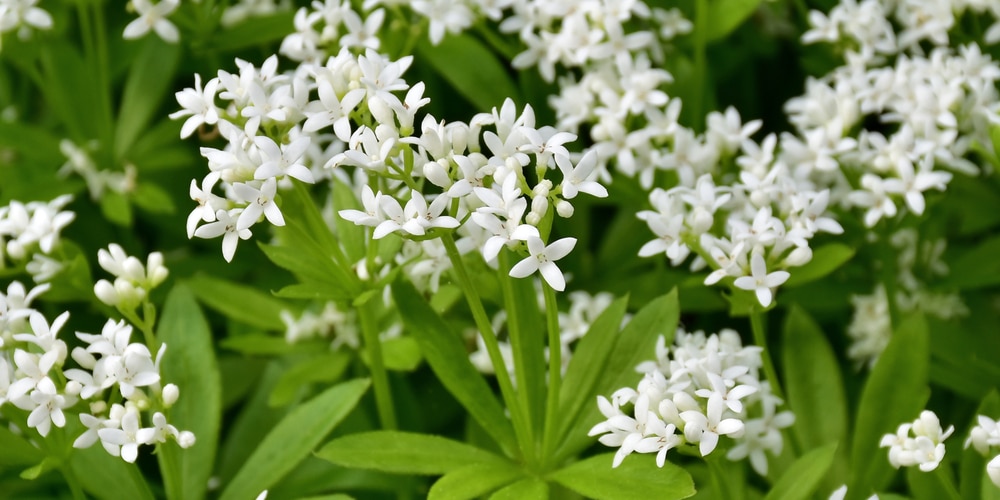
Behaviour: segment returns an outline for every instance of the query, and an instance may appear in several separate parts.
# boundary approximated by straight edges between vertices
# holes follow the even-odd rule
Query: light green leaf
[[[345,352],[325,352],[297,362],[281,376],[271,394],[268,402],[269,406],[275,407],[284,406],[292,403],[304,388],[308,388],[310,384],[321,382],[331,383],[339,379],[344,373],[350,364],[352,356]]]
[[[528,477],[501,489],[490,496],[490,500],[547,500],[549,496],[548,486],[546,482],[536,477]]]
[[[303,280],[303,282],[286,286],[274,293],[275,296],[280,298],[314,300],[325,300],[340,301],[350,299],[352,296],[346,288],[327,281],[323,281]],[[272,251],[275,247],[269,247],[263,244],[261,247],[272,261],[277,264]]]
[[[38,463],[45,457],[45,453],[31,444],[23,437],[15,434],[9,430],[7,426],[0,426],[0,450],[4,450],[0,455],[0,467],[29,465]]]
[[[448,35],[437,45],[433,47],[425,37],[417,44],[416,51],[417,60],[427,62],[464,97],[480,111],[487,111],[495,107],[500,107],[508,97],[519,103],[519,92],[508,71],[492,51],[471,35]]]
[[[111,456],[100,446],[92,446],[85,449],[75,450],[71,456],[69,464],[74,474],[88,493],[101,500],[119,500],[123,499],[146,500],[151,500],[155,498],[150,490],[136,464],[125,463],[121,458]]]
[[[848,499],[865,499],[874,491],[884,488],[891,479],[894,471],[887,460],[887,450],[879,448],[880,438],[885,434],[894,432],[900,424],[914,420],[924,406],[929,394],[928,386],[929,342],[926,320],[919,314],[907,318],[899,327],[873,369],[862,391],[857,416],[851,453],[851,477],[848,483]]]
[[[217,475],[222,485],[230,482],[257,446],[264,438],[269,430],[275,428],[284,416],[290,412],[289,407],[273,408],[268,405],[268,401],[279,378],[284,371],[282,364],[285,359],[275,359],[267,362],[256,384],[256,389],[248,400],[243,403],[240,411],[229,425],[219,455]]]
[[[100,200],[100,206],[102,214],[112,223],[125,227],[129,227],[132,225],[133,217],[132,209],[127,199],[119,193],[112,191],[106,191]]]
[[[794,268],[790,271],[790,277],[782,287],[796,287],[822,278],[830,274],[853,257],[856,251],[853,247],[840,243],[830,243],[814,249],[812,260],[803,266]]]
[[[796,423],[793,429],[802,449],[813,449],[830,442],[843,440],[847,434],[847,409],[841,373],[835,355],[824,334],[806,311],[794,305],[789,312],[784,326],[781,353],[788,404],[795,415]]]
[[[950,476],[950,472],[945,464],[930,472],[923,472],[917,467],[907,467],[905,473],[910,492],[915,500],[960,500],[961,498]]]
[[[812,450],[795,461],[772,488],[764,500],[806,500],[812,497],[813,493],[817,488],[832,465],[836,454],[838,443],[834,442]]]
[[[382,351],[385,367],[391,370],[410,372],[414,371],[420,364],[423,359],[418,342],[413,338],[409,336],[393,338],[382,342]],[[362,355],[367,359],[365,350]]]
[[[266,16],[251,17],[231,28],[219,30],[204,43],[205,47],[196,47],[200,49],[210,48],[213,52],[226,53],[251,47],[259,47],[268,46],[273,42],[280,40],[294,31],[294,10],[283,10]]]
[[[160,367],[164,383],[176,383],[181,388],[181,397],[168,413],[170,422],[179,429],[192,431],[198,440],[194,447],[184,450],[172,443],[162,446],[157,454],[164,477],[168,498],[199,499],[204,497],[206,486],[214,468],[221,417],[221,379],[213,347],[212,333],[189,288],[178,284],[169,293],[156,337],[168,346]]]
[[[295,351],[300,346],[291,344],[282,337],[264,334],[249,334],[225,338],[219,342],[220,347],[250,355],[280,355]],[[309,343],[310,346],[316,346],[316,344]]]
[[[204,274],[198,274],[188,279],[187,283],[200,302],[233,320],[266,330],[284,331],[286,327],[280,317],[281,311],[290,309],[284,302],[251,286],[232,282]]]
[[[433,475],[444,474],[472,464],[487,464],[502,465],[508,463],[504,458],[467,444],[433,435],[398,431],[374,431],[346,435],[330,442],[317,452],[317,456],[338,465],[346,467],[404,474]]]
[[[135,191],[131,192],[129,198],[136,206],[145,211],[152,214],[172,214],[176,212],[176,207],[171,197],[163,188],[156,184],[149,182],[141,182],[136,187]]]
[[[355,263],[366,257],[366,228],[355,224],[337,215],[334,219],[336,232],[349,258]],[[333,186],[332,193],[334,209],[338,211],[351,209],[358,210],[363,209],[350,186],[335,176],[331,181]],[[378,244],[374,239],[369,244]]]
[[[975,500],[991,498],[1000,498],[1000,489],[995,487],[985,471],[986,464],[989,459],[980,454],[974,447],[971,446],[963,450],[960,466],[960,490],[962,498],[966,500]],[[1000,394],[994,388],[981,402],[970,423],[969,428],[978,425],[978,416],[982,415],[994,419],[1000,417]],[[982,495],[986,490],[982,489],[984,485],[988,485],[995,494],[991,496]]]
[[[149,121],[162,103],[166,92],[170,89],[174,74],[181,55],[181,45],[163,42],[159,37],[151,36],[144,39],[130,69],[125,84],[116,124],[115,137],[115,158],[120,161],[124,159],[138,136],[148,128]],[[175,101],[171,99],[176,107]]]
[[[257,497],[260,492],[273,486],[313,450],[346,415],[352,411],[370,384],[367,379],[357,379],[334,386],[293,410],[270,431],[222,493],[220,500],[237,500]]]
[[[503,409],[483,377],[470,362],[464,342],[430,307],[411,284],[400,281],[392,286],[393,296],[408,332],[416,339],[426,360],[442,383],[501,447],[508,451],[513,449],[514,437],[512,425],[504,415]]]
[[[656,492],[656,498],[663,500],[687,498],[695,494],[694,484],[690,475],[682,468],[668,461],[664,464],[664,468],[657,468],[654,457],[640,455],[631,457],[623,462],[618,468],[612,468],[614,453],[604,453],[580,461],[549,475],[549,478],[586,497],[598,500],[630,500],[640,498],[648,498],[652,492]]]
[[[706,41],[712,41],[724,38],[744,22],[759,6],[761,0],[702,0],[708,2],[709,22],[706,24],[707,28]]]
[[[525,473],[511,464],[485,463],[474,463],[451,471],[443,476],[432,485],[428,495],[428,500],[464,500],[478,498],[514,481]]]

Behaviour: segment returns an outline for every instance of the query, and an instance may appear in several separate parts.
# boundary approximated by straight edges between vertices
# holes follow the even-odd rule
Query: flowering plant
[[[1000,487],[1000,361],[996,339],[1000,210],[1000,6],[976,0],[580,0],[239,0],[132,0],[124,6],[108,1],[0,0],[0,291],[0,491],[25,496],[216,498],[400,497],[463,498],[686,498],[697,493],[720,498],[861,498],[896,493],[921,498],[973,498]]]

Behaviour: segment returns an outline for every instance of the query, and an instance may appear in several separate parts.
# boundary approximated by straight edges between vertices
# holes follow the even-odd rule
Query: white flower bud
[[[367,100],[370,112],[377,122],[395,127],[395,114],[389,104],[385,102],[385,100],[379,97],[374,97]]]
[[[753,205],[757,207],[762,207],[771,205],[771,198],[763,191],[757,190],[752,192],[750,196],[750,200]]]
[[[96,366],[97,360],[93,355],[81,347],[75,347],[71,354],[72,359],[84,369],[91,370]]]
[[[94,291],[99,300],[105,304],[111,306],[117,306],[121,300],[114,286],[106,280],[102,279],[95,284]]]
[[[512,157],[508,157],[505,161],[505,167],[511,172],[521,172],[522,166],[516,158]]]
[[[78,382],[74,380],[66,382],[65,391],[66,394],[74,397],[78,396],[82,390],[82,385]]]
[[[423,165],[423,170],[424,176],[432,183],[437,186],[446,189],[451,186],[453,182],[449,175],[448,176],[449,163],[447,159],[440,159],[440,160],[429,162]]]
[[[525,218],[525,222],[530,225],[536,226],[540,223],[541,217],[537,214],[531,211]]]
[[[164,406],[167,408],[169,408],[175,404],[179,397],[179,389],[177,385],[170,383],[163,387],[162,394],[161,394]]]
[[[128,256],[123,263],[123,272],[120,277],[133,282],[142,282],[145,278],[145,269],[141,261],[137,257]]]
[[[168,269],[163,264],[163,255],[159,252],[153,252],[148,256],[147,263],[147,267],[148,285],[150,289],[160,285],[168,277],[169,273]]]
[[[177,438],[178,445],[183,449],[189,448],[195,444],[196,440],[195,436],[192,432],[184,430],[180,432]]]
[[[109,420],[119,421],[123,418],[127,410],[124,405],[118,404],[114,404],[111,408],[109,416]]]
[[[574,207],[569,201],[565,200],[560,200],[556,205],[556,210],[559,216],[566,218],[572,217],[574,213]]]
[[[793,267],[801,266],[811,261],[813,253],[809,247],[798,247],[789,254],[785,259],[785,265]]]
[[[704,208],[699,206],[694,208],[689,217],[688,223],[694,233],[704,233],[708,231],[714,223],[714,219],[711,213]]]
[[[549,194],[553,185],[552,182],[547,179],[543,179],[533,188],[532,193],[533,197],[547,197]]]
[[[546,213],[549,205],[548,198],[543,196],[539,196],[532,199],[531,209],[532,213],[536,213],[539,217],[543,217]]]
[[[102,400],[98,400],[90,403],[89,405],[91,414],[98,415],[102,414],[108,410],[108,407],[106,402]]]

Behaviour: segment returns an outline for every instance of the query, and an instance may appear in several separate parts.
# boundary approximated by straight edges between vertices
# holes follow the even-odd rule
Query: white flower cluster
[[[291,344],[317,338],[333,338],[331,345],[331,350],[338,350],[342,345],[354,350],[360,347],[361,334],[356,313],[353,309],[342,310],[333,302],[327,302],[318,313],[306,309],[297,317],[290,311],[285,310],[281,311],[281,320],[286,325],[285,337],[286,341]]]
[[[971,444],[982,456],[988,456],[1000,448],[1000,426],[997,421],[980,414],[977,418],[977,425],[972,428],[969,436],[965,442],[963,447],[968,448]],[[986,469],[988,475],[994,484],[1000,487],[1000,454],[996,454],[987,464]]]
[[[897,285],[893,299],[900,313],[904,314],[919,311],[945,320],[968,314],[968,310],[957,292],[937,291],[928,286],[935,278],[947,276],[949,270],[942,258],[947,242],[943,239],[921,241],[918,231],[912,228],[898,230],[888,239],[896,255]],[[857,363],[871,367],[888,344],[892,334],[889,300],[884,285],[876,285],[873,294],[852,296],[850,300],[855,310],[846,331],[852,342],[846,354]]]
[[[599,408],[607,420],[594,426],[589,435],[600,435],[600,443],[619,448],[612,464],[616,467],[631,453],[657,453],[656,463],[662,467],[668,451],[685,445],[696,446],[702,457],[711,453],[719,446],[721,436],[729,436],[736,444],[728,449],[726,457],[734,461],[748,458],[755,471],[766,476],[768,465],[766,453],[779,455],[784,444],[780,430],[793,424],[795,418],[789,411],[776,411],[782,401],[771,392],[769,383],[760,379],[761,347],[744,346],[737,332],[728,329],[708,336],[702,331],[688,333],[679,328],[675,346],[669,347],[662,336],[656,347],[657,360],[641,363],[637,369],[645,375],[636,388],[627,387],[615,391],[610,399],[598,396]]]
[[[298,62],[311,61],[319,62],[345,48],[378,50],[382,44],[377,32],[382,28],[385,17],[384,8],[369,12],[363,19],[359,12],[355,11],[350,2],[345,0],[314,1],[310,7],[303,7],[297,10],[294,19],[295,32],[285,37],[279,50],[280,54]],[[370,10],[367,1],[365,10]]]
[[[231,27],[237,25],[250,18],[257,17],[265,17],[283,11],[288,11],[291,7],[291,2],[288,0],[280,0],[276,2],[275,0],[238,0],[229,4],[225,9],[219,22],[225,27]]]
[[[173,437],[183,448],[192,445],[195,437],[189,432],[180,432],[168,423],[162,412],[177,400],[180,390],[173,384],[161,385],[159,364],[166,347],[162,344],[154,360],[146,344],[130,342],[132,327],[123,322],[108,321],[98,336],[77,331],[76,335],[86,347],[76,347],[69,356],[67,344],[57,337],[70,315],[66,311],[50,322],[30,304],[48,285],[41,285],[27,292],[21,283],[13,282],[5,294],[0,294],[0,406],[8,403],[28,413],[25,425],[46,437],[53,426],[65,427],[66,412],[82,401],[89,402],[89,412],[79,415],[87,430],[75,440],[74,447],[87,448],[99,439],[110,454],[134,463],[139,445],[162,443]],[[148,412],[154,427],[139,431],[142,412]],[[63,369],[68,357],[73,359],[81,368]],[[113,405],[108,414],[108,399],[116,400],[125,399],[125,403]],[[105,397],[103,392],[116,387],[120,395]]]
[[[948,430],[942,430],[939,419],[935,413],[925,409],[916,420],[911,423],[900,424],[895,434],[885,434],[880,441],[880,447],[889,447],[888,459],[891,465],[896,468],[902,467],[919,466],[921,471],[928,472],[937,468],[945,454],[945,446],[942,442],[954,432],[954,426],[949,426]]]
[[[5,33],[17,30],[19,37],[24,40],[29,38],[33,29],[48,30],[52,28],[53,22],[51,15],[45,10],[37,6],[39,0],[0,0],[0,38]]]
[[[48,257],[59,245],[61,231],[76,218],[74,212],[62,210],[73,198],[69,195],[62,195],[49,202],[34,202],[24,203],[12,200],[7,206],[0,207],[0,270],[12,265],[24,265],[36,282],[48,281],[62,268],[61,262]]]
[[[163,255],[159,252],[149,253],[145,267],[138,258],[126,255],[123,249],[118,244],[110,244],[107,250],[101,249],[98,253],[98,262],[101,267],[116,277],[113,284],[103,279],[97,281],[94,288],[95,295],[105,304],[121,309],[132,310],[148,297],[149,292],[163,282],[167,277],[169,273],[167,269],[163,264]]]
[[[121,194],[127,194],[134,190],[136,182],[137,170],[133,164],[126,164],[123,172],[99,169],[90,152],[98,147],[97,141],[91,141],[83,146],[79,146],[68,139],[63,139],[60,143],[60,150],[67,160],[56,174],[63,177],[73,174],[79,175],[85,182],[92,201],[99,201],[107,190]]]

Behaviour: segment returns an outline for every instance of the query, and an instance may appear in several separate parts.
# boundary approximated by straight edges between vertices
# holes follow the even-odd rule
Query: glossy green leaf
[[[290,309],[284,302],[251,286],[229,281],[204,274],[198,274],[188,279],[187,283],[200,302],[233,320],[266,330],[284,331],[286,327],[280,316],[281,312]]]
[[[488,111],[494,107],[499,108],[508,97],[522,105],[517,88],[510,74],[494,53],[477,39],[468,34],[446,36],[438,45],[432,46],[425,37],[416,45],[416,55],[419,60],[427,62],[464,97],[480,111]]]
[[[175,71],[181,55],[181,45],[164,42],[159,37],[151,36],[144,39],[130,69],[124,88],[118,114],[115,132],[115,157],[119,160],[123,160],[138,136],[147,129],[148,124],[161,105],[167,92],[171,87]]]
[[[197,442],[191,449],[182,450],[173,443],[161,447],[157,455],[164,475],[168,498],[199,499],[204,497],[206,486],[214,468],[221,418],[221,379],[213,345],[212,333],[190,289],[184,285],[177,285],[171,290],[163,310],[157,337],[167,348],[160,367],[162,377],[165,383],[176,383],[181,389],[181,397],[169,412],[170,422],[179,429],[189,430],[195,434]]]
[[[549,497],[549,489],[546,482],[536,477],[528,477],[503,488],[499,490],[489,497],[492,500],[547,500]]]
[[[454,332],[427,304],[413,286],[401,280],[392,286],[393,296],[408,332],[416,339],[427,362],[442,383],[501,447],[512,451],[514,440],[513,428],[487,382],[471,363],[464,342],[458,333]]]
[[[830,274],[851,259],[856,252],[854,248],[841,243],[830,243],[814,249],[812,260],[803,266],[791,269],[791,275],[783,287],[785,288],[799,286],[822,278]]]
[[[928,384],[929,346],[927,323],[921,315],[914,315],[905,319],[895,333],[873,369],[862,391],[856,419],[851,457],[851,476],[848,482],[848,499],[866,498],[874,491],[882,489],[891,479],[894,471],[889,464],[886,456],[887,450],[879,447],[880,438],[886,433],[894,433],[899,425],[915,419],[923,408],[929,394]]]
[[[338,465],[352,468],[378,470],[385,472],[405,474],[433,475],[444,474],[472,464],[507,464],[505,459],[486,451],[467,444],[433,435],[398,431],[374,431],[346,435],[330,442],[317,452],[317,456]]]
[[[525,473],[511,464],[487,463],[474,463],[453,470],[444,475],[432,485],[428,494],[428,500],[470,500],[487,494],[516,480]]]
[[[533,280],[512,278],[505,271],[499,276],[504,299],[503,303],[507,314],[506,325],[510,344],[513,352],[515,385],[518,389],[519,396],[532,424],[537,429],[541,429],[544,416],[542,411],[545,406],[545,396],[544,385],[536,382],[547,378],[547,363],[544,355],[547,331],[545,316],[540,312]],[[502,269],[509,270],[518,257],[508,250],[503,248],[499,256],[499,262]]]
[[[245,403],[231,423],[227,424],[228,429],[223,443],[220,449],[217,475],[222,485],[230,482],[268,432],[275,427],[290,412],[290,407],[274,408],[268,405],[269,399],[278,380],[285,370],[281,358],[267,362],[256,384],[256,389]]]
[[[782,363],[788,404],[795,415],[796,423],[793,430],[802,449],[813,449],[830,442],[840,441],[847,436],[847,409],[842,378],[836,357],[823,332],[805,310],[795,306],[789,311],[784,327],[781,348]]]
[[[154,495],[150,490],[136,464],[130,464],[118,457],[112,457],[100,444],[88,448],[74,451],[70,458],[69,464],[74,474],[88,493],[101,500],[119,500],[127,498],[137,500],[154,500]]]
[[[555,481],[587,498],[599,500],[630,500],[638,498],[648,498],[652,492],[656,492],[656,498],[664,500],[686,498],[695,494],[693,479],[684,469],[668,461],[664,464],[664,468],[658,468],[653,456],[637,455],[630,457],[617,468],[612,468],[614,453],[603,453],[573,464],[549,475],[548,478]]]
[[[334,386],[293,410],[278,423],[260,443],[220,496],[220,500],[236,500],[256,497],[260,492],[273,486],[313,450],[346,415],[352,411],[370,384],[367,379],[357,379]]]
[[[351,299],[352,295],[345,287],[334,284],[328,281],[321,281],[303,280],[303,282],[286,286],[275,292],[274,295],[280,298],[295,299],[318,300],[329,300],[338,301]],[[262,246],[266,253],[274,260],[271,251]]]
[[[811,498],[832,465],[836,454],[838,443],[834,442],[812,450],[796,460],[774,485],[768,493],[764,500],[806,500]]]

